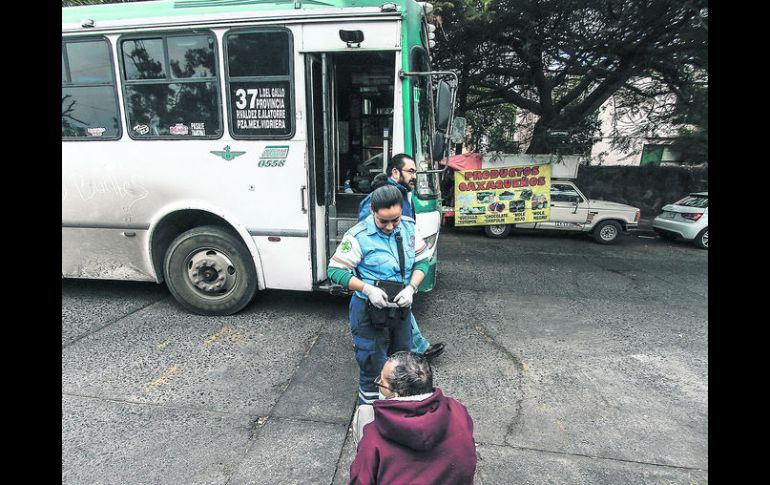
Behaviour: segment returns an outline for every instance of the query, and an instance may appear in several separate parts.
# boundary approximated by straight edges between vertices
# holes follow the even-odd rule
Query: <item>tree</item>
[[[518,142],[513,140],[513,135],[516,124],[516,109],[514,105],[504,104],[496,106],[474,110],[466,113],[471,132],[468,145],[475,151],[498,151],[506,153],[518,153],[519,149]]]
[[[689,98],[680,100],[673,112],[672,122],[684,124],[684,128],[680,131],[679,136],[672,145],[672,149],[680,153],[685,163],[696,164],[708,161],[708,91],[707,86],[696,86]]]
[[[532,137],[527,153],[546,153],[555,149],[550,134],[565,131],[573,144],[577,136],[585,138],[599,107],[613,95],[645,98],[665,92],[673,93],[682,99],[691,99],[697,77],[707,76],[707,0],[453,0],[435,5],[438,28],[436,56],[438,66],[458,70],[461,85],[458,91],[458,110],[462,113],[504,104],[512,104],[535,115]],[[654,79],[654,92],[645,92],[633,84],[640,78]]]

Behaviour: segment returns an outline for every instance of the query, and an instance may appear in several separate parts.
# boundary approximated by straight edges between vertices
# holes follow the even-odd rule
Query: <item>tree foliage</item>
[[[510,104],[503,104],[495,106],[474,110],[466,113],[470,129],[470,134],[467,144],[475,151],[498,151],[508,153],[518,153],[519,149],[518,144],[513,138],[514,128],[516,124],[516,107]]]
[[[528,153],[545,153],[555,149],[548,132],[567,131],[571,143],[581,136],[585,138],[599,107],[612,96],[648,99],[661,93],[673,93],[685,100],[693,99],[694,88],[708,72],[707,49],[707,0],[450,0],[436,3],[437,45],[435,51],[439,67],[457,70],[459,74],[458,109],[462,114],[508,103],[537,116]],[[648,78],[654,81],[647,92],[635,85],[634,80]]]
[[[610,132],[615,148],[627,148],[634,137],[652,133],[663,124],[686,122],[677,145],[691,161],[707,159],[708,127],[708,0],[436,0],[433,22],[437,25],[437,47],[433,50],[434,67],[456,71],[460,79],[457,114],[467,116],[474,126],[474,147],[518,151],[510,137],[517,108],[536,116],[527,153],[545,153],[566,148],[584,153],[599,131],[598,108],[613,96],[616,108],[636,121],[631,128]],[[62,6],[115,3],[122,0],[62,0]],[[568,134],[558,140],[551,135],[555,132]],[[492,145],[482,146],[485,139]]]

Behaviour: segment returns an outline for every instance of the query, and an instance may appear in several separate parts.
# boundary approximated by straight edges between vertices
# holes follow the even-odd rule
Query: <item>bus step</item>
[[[316,289],[322,291],[327,291],[333,295],[350,295],[354,292],[346,288],[341,285],[334,283],[327,279],[323,282],[316,286]]]
[[[337,235],[340,236],[344,235],[347,230],[354,226],[359,221],[355,218],[346,218],[340,217],[336,219],[337,225]]]

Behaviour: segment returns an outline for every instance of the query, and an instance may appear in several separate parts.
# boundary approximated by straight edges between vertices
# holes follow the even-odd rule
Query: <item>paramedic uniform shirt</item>
[[[404,254],[405,281],[409,282],[415,263],[430,257],[426,244],[417,231],[413,219],[402,215],[400,223],[389,236],[385,234],[377,228],[372,213],[366,218],[347,231],[329,263],[329,267],[346,269],[356,274],[358,278],[371,285],[376,280],[402,281],[399,265],[398,252],[395,235],[397,231],[403,239]],[[401,325],[385,330],[372,327],[366,308],[366,296],[357,290],[350,300],[349,320],[356,360],[359,366],[359,404],[371,404],[378,396],[378,389],[372,381],[379,374],[389,354],[399,350],[409,350],[411,339],[410,311],[409,317],[404,319]]]
[[[374,217],[371,213],[367,218],[357,224],[347,231],[332,258],[330,262],[331,267],[345,268],[357,272],[357,277],[366,283],[372,285],[377,280],[402,281],[399,265],[398,252],[395,234],[400,233],[403,241],[405,277],[403,283],[409,282],[415,263],[430,257],[426,244],[420,235],[412,217],[402,216],[399,226],[389,235],[384,234],[375,224]],[[355,295],[362,299],[366,299],[366,295],[356,290]]]

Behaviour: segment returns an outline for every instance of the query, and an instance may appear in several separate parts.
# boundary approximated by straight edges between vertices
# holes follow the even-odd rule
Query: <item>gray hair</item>
[[[433,373],[429,362],[423,355],[407,351],[399,351],[390,356],[387,361],[393,363],[391,375],[388,378],[391,389],[403,397],[433,392]]]
[[[385,209],[397,205],[403,208],[403,197],[400,191],[394,186],[390,185],[386,185],[376,189],[372,194],[371,203],[371,210],[375,212],[381,209]]]

